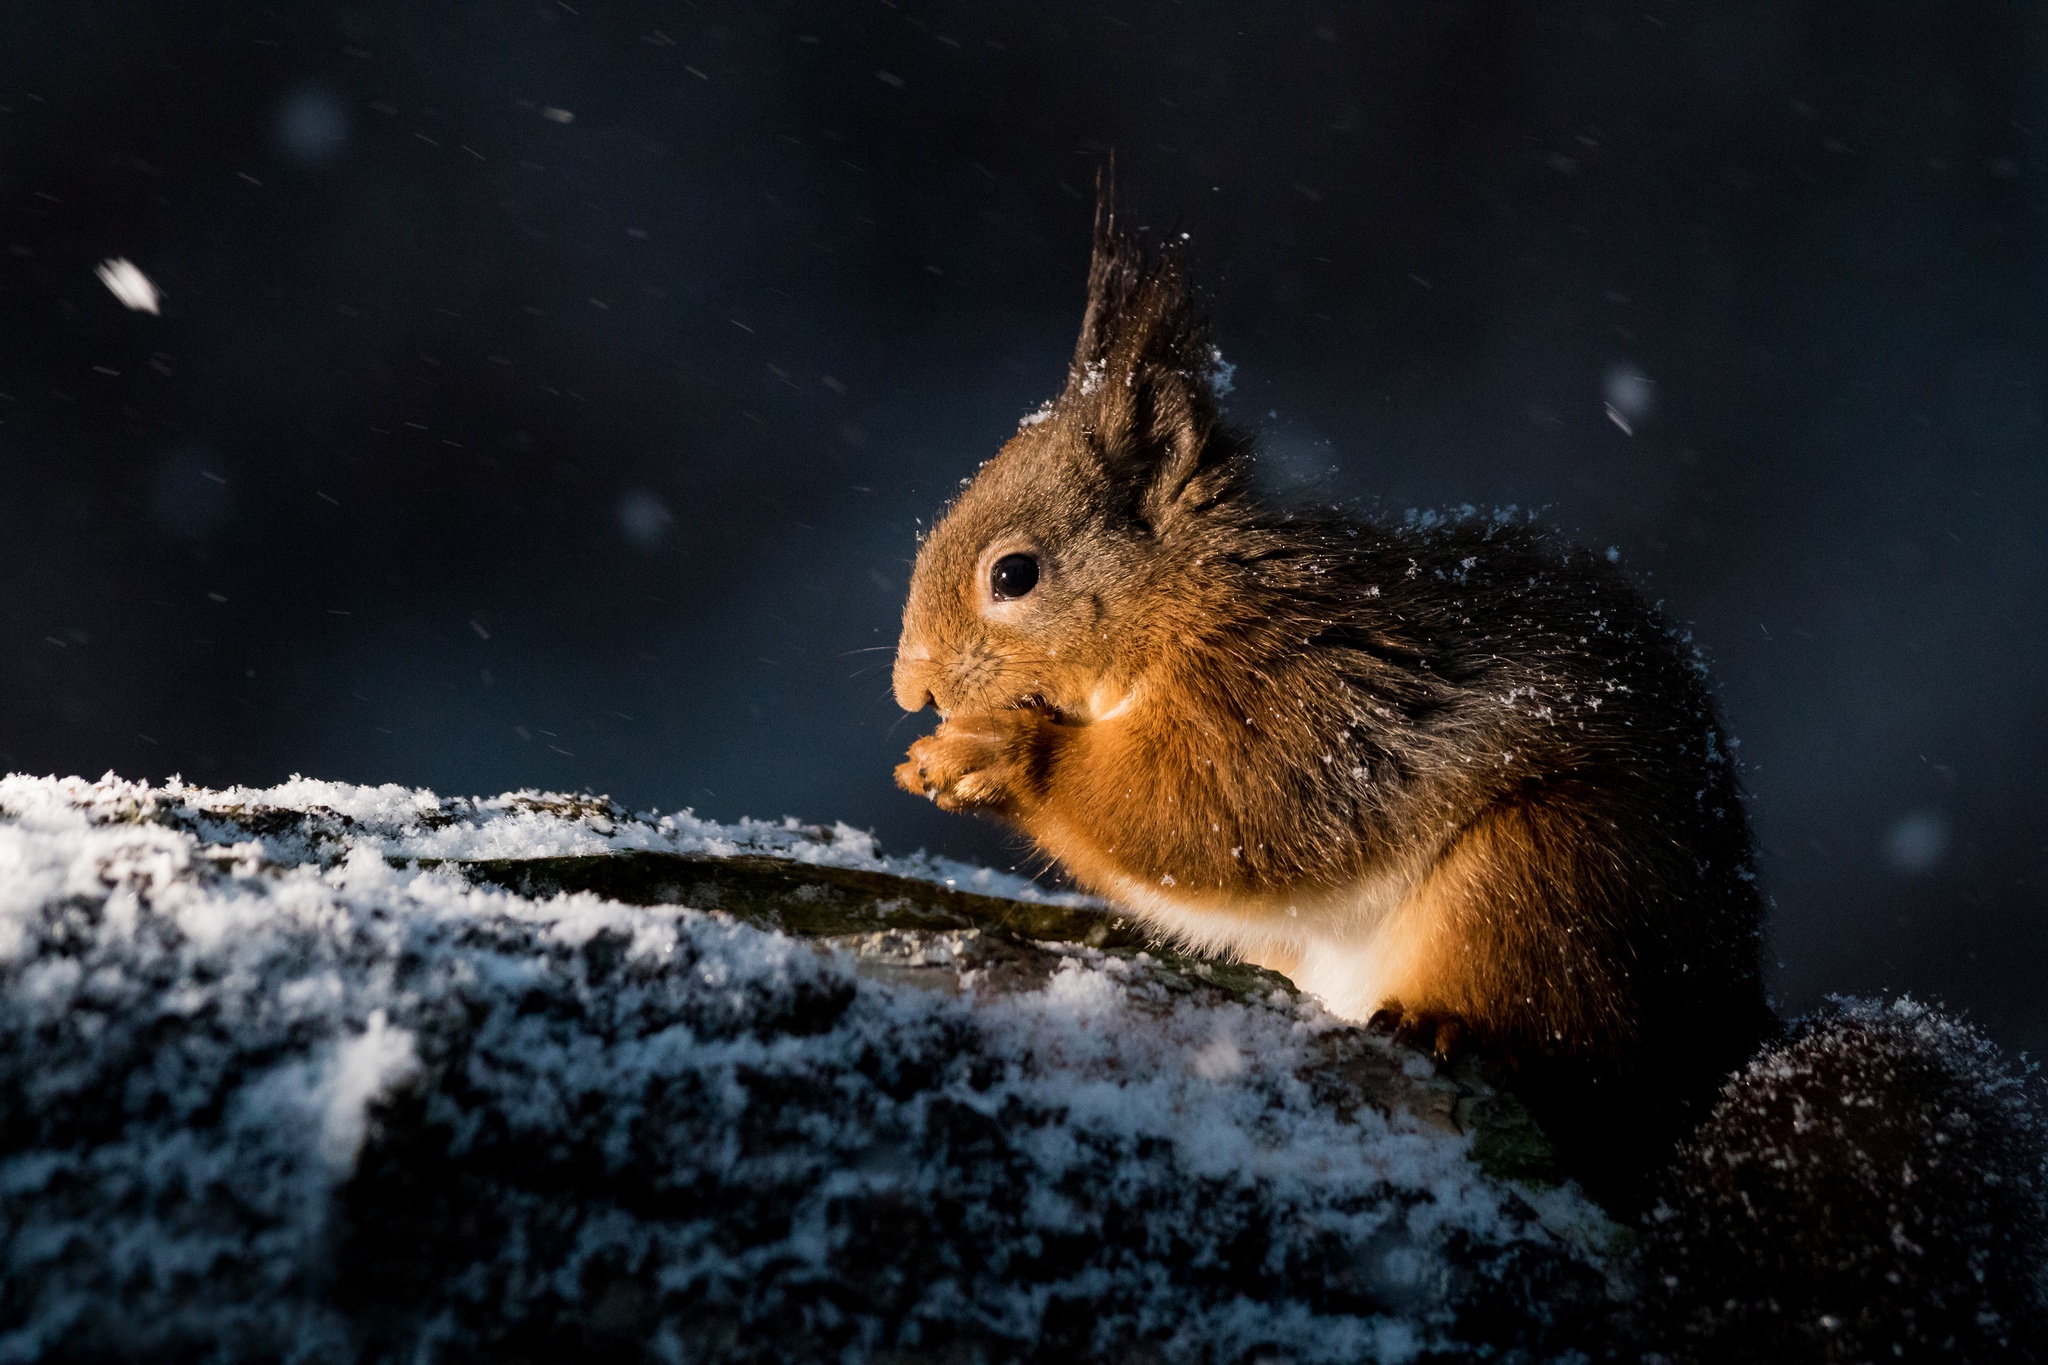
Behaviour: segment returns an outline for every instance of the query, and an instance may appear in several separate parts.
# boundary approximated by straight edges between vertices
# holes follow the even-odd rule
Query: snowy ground
[[[627,906],[586,894],[529,900],[406,860],[595,855],[623,849],[760,854],[1036,895],[1014,879],[923,859],[888,860],[858,831],[630,817],[600,802],[526,794],[478,801],[302,780],[258,792],[7,777],[0,791],[0,1358],[540,1359],[611,1344],[669,1359],[1418,1359],[1491,1345],[1548,1354],[1613,1310],[1601,1216],[1566,1191],[1519,1189],[1481,1175],[1465,1138],[1376,1105],[1340,1060],[1360,1037],[1286,991],[1248,999],[1176,985],[1146,957],[1065,946],[1029,989],[985,990],[971,969],[943,992],[879,980],[850,953],[679,906]]]

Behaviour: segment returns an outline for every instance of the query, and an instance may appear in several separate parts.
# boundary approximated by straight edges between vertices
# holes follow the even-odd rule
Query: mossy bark
[[[955,992],[970,972],[977,990],[1009,991],[1040,986],[1075,947],[1130,959],[1165,998],[1186,997],[1261,1007],[1292,1003],[1299,994],[1288,979],[1250,964],[1188,955],[1159,942],[1130,918],[1095,909],[979,895],[925,880],[766,856],[715,857],[634,849],[605,855],[473,860],[446,863],[474,882],[532,897],[585,892],[634,906],[675,905],[710,911],[850,952],[864,976]],[[1562,1180],[1556,1152],[1518,1099],[1483,1080],[1474,1065],[1440,1067],[1424,1055],[1360,1028],[1335,1028],[1322,1039],[1316,1084],[1336,1102],[1407,1115],[1432,1127],[1473,1135],[1473,1158],[1493,1177],[1542,1186]]]

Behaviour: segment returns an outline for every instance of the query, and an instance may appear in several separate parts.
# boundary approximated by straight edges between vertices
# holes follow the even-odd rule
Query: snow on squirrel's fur
[[[600,801],[523,793],[480,801],[300,779],[266,790],[158,787],[101,779],[0,781],[0,1358],[475,1359],[568,1353],[610,1340],[670,1360],[968,1355],[1233,1360],[1263,1348],[1302,1362],[1555,1347],[1562,1317],[1607,1311],[1601,1216],[1568,1192],[1523,1192],[1481,1176],[1463,1138],[1330,1102],[1306,1076],[1330,1019],[1297,998],[1198,1007],[1150,983],[1139,960],[1074,946],[1043,988],[984,998],[889,985],[857,975],[847,955],[681,906],[631,907],[583,894],[529,900],[405,860],[534,857],[641,849],[774,856],[934,879],[994,894],[1032,894],[1020,880],[927,858],[887,859],[857,830],[627,815]]]

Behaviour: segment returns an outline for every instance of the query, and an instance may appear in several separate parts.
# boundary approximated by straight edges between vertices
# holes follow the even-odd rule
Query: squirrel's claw
[[[907,759],[894,769],[894,780],[900,788],[912,794],[930,797],[935,794],[927,779],[927,772],[924,766],[913,759]]]

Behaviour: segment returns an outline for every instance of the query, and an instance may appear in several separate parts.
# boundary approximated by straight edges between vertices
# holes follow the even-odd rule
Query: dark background
[[[22,0],[0,25],[0,768],[265,784],[295,773],[468,792],[589,787],[639,806],[853,822],[902,847],[1017,863],[1002,835],[893,791],[889,768],[917,731],[888,700],[886,651],[922,518],[1059,383],[1080,307],[1093,174],[1113,147],[1131,221],[1192,235],[1245,418],[1261,425],[1282,488],[1371,508],[1532,505],[1591,545],[1609,545],[1710,653],[1753,794],[1785,1003],[1874,987],[1941,994],[2020,1046],[2048,1046],[2048,585],[2042,174],[2047,54],[2036,6],[1987,3],[1147,3],[459,3],[243,5]],[[163,289],[163,317],[125,311],[93,275],[106,257],[129,257]]]

